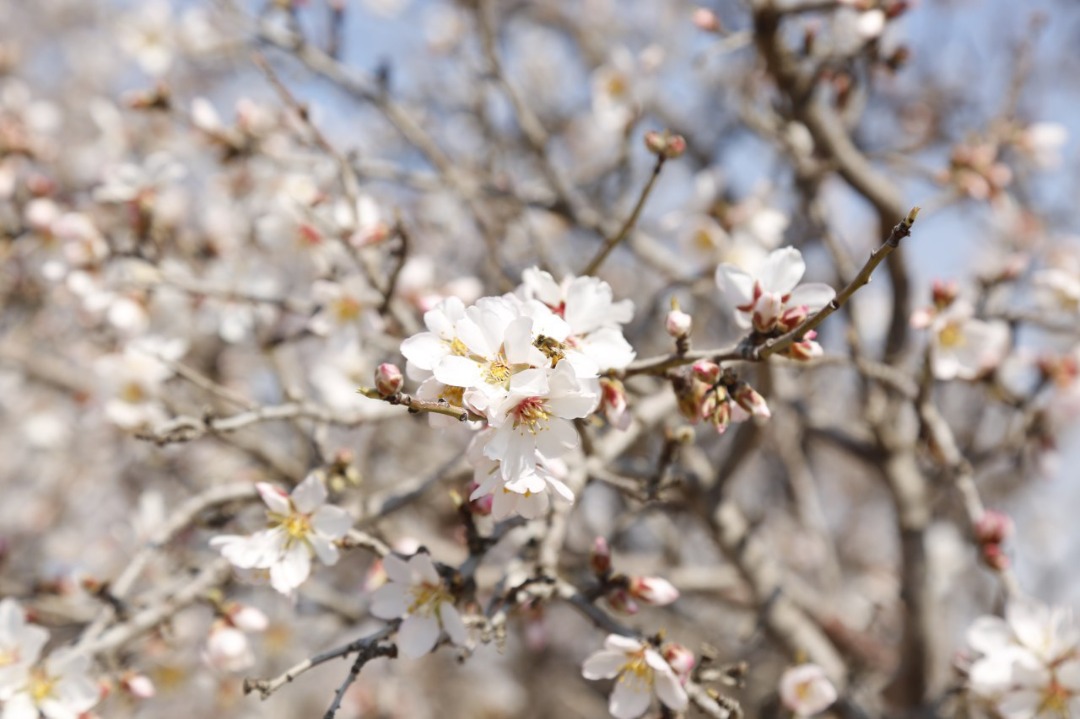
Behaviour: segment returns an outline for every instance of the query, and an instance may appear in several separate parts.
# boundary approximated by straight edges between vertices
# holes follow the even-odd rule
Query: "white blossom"
[[[912,317],[912,325],[917,328],[928,327],[930,332],[932,370],[936,378],[942,380],[960,379],[973,380],[994,369],[1002,360],[1008,351],[1010,335],[1008,325],[1001,321],[985,321],[975,318],[973,307],[961,300],[957,300],[940,312],[933,310],[918,312]]]
[[[101,693],[98,685],[86,675],[91,661],[86,655],[63,649],[54,652],[41,663],[31,668],[20,686],[8,695],[4,701],[2,719],[36,719],[43,714],[46,719],[75,719],[98,703]]]
[[[453,599],[428,554],[420,552],[407,561],[393,554],[387,556],[381,561],[389,581],[373,593],[370,613],[382,619],[404,619],[398,631],[397,644],[404,655],[413,658],[425,655],[435,647],[441,634],[445,631],[451,642],[459,646],[464,646],[468,638],[466,627],[454,604]]]
[[[605,640],[604,649],[593,654],[584,662],[582,674],[587,679],[606,679],[617,678],[609,703],[609,712],[618,719],[634,719],[642,715],[649,707],[654,693],[663,704],[674,711],[680,711],[687,707],[688,697],[677,676],[662,655],[647,642],[617,635],[609,635]]]
[[[836,701],[838,695],[836,689],[820,666],[808,663],[789,668],[782,674],[779,684],[779,694],[783,705],[798,717],[807,717],[822,712]]]
[[[9,598],[0,601],[0,701],[7,699],[28,681],[31,668],[37,661],[49,635],[48,631],[39,626],[26,622],[24,610],[16,600]]]
[[[834,298],[835,292],[830,286],[820,283],[798,284],[805,272],[805,263],[798,248],[786,247],[772,252],[750,272],[728,263],[717,266],[716,281],[720,289],[736,303],[735,320],[740,327],[763,333],[792,330],[808,313],[820,309]]]
[[[261,483],[256,486],[269,511],[270,528],[248,536],[227,535],[215,537],[211,541],[232,564],[241,569],[269,569],[271,586],[286,595],[302,584],[310,575],[312,555],[328,566],[336,564],[339,554],[335,542],[345,536],[351,525],[351,518],[343,509],[326,505],[327,491],[319,475],[312,473],[289,494],[271,484]]]

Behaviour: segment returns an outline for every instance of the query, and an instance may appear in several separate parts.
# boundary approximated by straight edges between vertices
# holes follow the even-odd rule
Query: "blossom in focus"
[[[327,491],[319,475],[311,474],[289,494],[268,483],[259,483],[256,488],[268,508],[270,528],[248,536],[226,535],[213,538],[211,542],[234,566],[244,569],[269,569],[271,586],[286,595],[302,584],[310,575],[312,555],[328,566],[336,564],[339,554],[335,542],[346,535],[352,523],[348,513],[340,508],[326,505]]]
[[[1080,633],[1069,610],[1044,606],[1032,601],[1020,600],[1008,604],[1004,617],[984,616],[977,619],[968,630],[967,641],[978,656],[968,671],[968,689],[975,698],[992,707],[1005,719],[1061,719],[1080,715]]]
[[[404,655],[413,658],[425,655],[435,647],[441,634],[445,631],[451,642],[464,647],[468,638],[467,629],[454,604],[454,600],[427,553],[421,552],[406,560],[392,554],[386,556],[381,562],[389,581],[373,593],[371,611],[374,616],[389,620],[403,618],[397,637],[398,646]]]
[[[837,691],[820,666],[808,663],[789,668],[782,675],[779,684],[779,694],[783,705],[798,717],[808,717],[823,711],[837,700]]]
[[[788,331],[794,328],[812,312],[819,310],[835,297],[835,292],[830,286],[820,283],[799,284],[807,268],[801,254],[796,248],[786,247],[771,252],[751,273],[734,265],[725,263],[717,266],[716,281],[721,291],[730,296],[736,304],[735,319],[739,326],[762,334]]]
[[[467,456],[474,469],[474,481],[476,485],[468,500],[475,502],[491,496],[491,516],[498,521],[517,514],[529,519],[545,516],[553,496],[571,503],[574,499],[574,494],[563,480],[567,471],[563,462],[538,455],[534,469],[507,478],[500,469],[500,462],[485,455],[487,445],[495,431],[489,428],[476,435],[470,444]]]
[[[653,694],[667,707],[675,711],[682,711],[688,705],[688,697],[678,677],[660,653],[647,642],[619,635],[610,635],[605,639],[604,648],[590,656],[584,663],[582,672],[584,677],[591,680],[617,678],[609,703],[609,712],[618,719],[634,719],[645,713],[650,706]]]

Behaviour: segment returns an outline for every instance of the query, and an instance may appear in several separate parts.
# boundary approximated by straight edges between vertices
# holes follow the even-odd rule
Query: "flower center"
[[[530,432],[535,434],[539,430],[546,429],[546,424],[551,416],[546,407],[544,397],[527,397],[511,410],[514,420],[514,429],[524,424]]]
[[[312,531],[310,520],[309,516],[296,512],[287,516],[270,514],[273,522],[284,529],[289,538],[293,540],[305,540]]]
[[[348,296],[341,296],[336,302],[334,306],[334,310],[338,320],[341,322],[346,322],[354,320],[359,317],[362,307],[359,301],[352,297]]]
[[[39,668],[32,671],[28,686],[28,691],[35,705],[40,705],[43,701],[51,696],[57,680],[47,675],[42,669]]]
[[[450,601],[450,597],[447,591],[440,585],[424,583],[410,589],[413,600],[408,609],[408,614],[427,616],[437,613],[440,605],[444,602]]]
[[[487,383],[496,385],[505,383],[510,377],[512,373],[511,367],[505,359],[501,356],[488,363],[484,376]]]
[[[650,688],[654,682],[654,670],[646,662],[644,650],[640,650],[630,655],[629,661],[622,666],[619,676],[619,681],[624,681],[635,684],[643,685]]]
[[[464,343],[459,338],[455,337],[450,344],[450,350],[452,355],[459,356],[467,356],[469,353],[468,349]]]
[[[140,384],[136,382],[128,382],[122,388],[120,392],[120,399],[129,404],[139,404],[146,401],[147,397],[146,393]]]
[[[16,648],[0,650],[0,667],[8,666],[17,663],[20,657],[20,653],[17,646]]]
[[[1056,715],[1063,718],[1070,716],[1069,709],[1070,692],[1058,682],[1056,678],[1051,680],[1048,686],[1044,688],[1038,711],[1038,716],[1043,716],[1049,714]]]
[[[942,347],[949,348],[953,348],[963,346],[966,342],[965,336],[959,324],[954,322],[948,324],[939,331],[938,336],[939,343]]]

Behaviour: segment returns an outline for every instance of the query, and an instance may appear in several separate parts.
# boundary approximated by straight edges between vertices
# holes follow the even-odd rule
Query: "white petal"
[[[288,496],[283,490],[269,483],[257,483],[256,486],[258,492],[269,509],[276,514],[287,515],[291,514],[291,509]]]
[[[966,636],[967,642],[971,648],[983,654],[991,654],[1009,645],[1012,637],[1012,630],[1004,620],[995,616],[981,616],[974,621],[968,630]]]
[[[352,518],[345,510],[334,506],[323,506],[316,511],[311,519],[312,528],[317,532],[331,539],[339,539],[347,534],[352,525]]]
[[[605,639],[604,645],[606,649],[623,652],[625,654],[633,653],[639,651],[643,647],[643,643],[639,640],[633,638],[615,634],[610,634]]]
[[[793,247],[785,247],[774,251],[769,255],[758,274],[758,279],[761,283],[764,290],[784,294],[792,292],[805,272],[805,263],[799,250]]]
[[[465,357],[451,355],[443,358],[433,370],[435,378],[440,382],[447,385],[469,388],[480,386],[483,381],[480,367],[477,363]]]
[[[409,566],[413,579],[420,582],[436,585],[441,583],[441,579],[429,554],[425,552],[419,552],[409,560]]]
[[[468,640],[468,634],[466,626],[458,610],[451,604],[444,602],[439,606],[439,615],[442,627],[454,644],[460,646],[464,646]]]
[[[292,502],[300,513],[309,514],[313,512],[325,502],[328,494],[325,486],[320,478],[314,473],[308,475],[306,479],[294,489],[291,495]]]
[[[643,714],[648,708],[651,702],[651,693],[647,684],[638,680],[632,675],[626,675],[616,682],[609,702],[609,711],[617,719],[635,719]]]
[[[391,581],[407,585],[412,584],[412,575],[408,562],[395,554],[390,554],[382,559],[383,568]]]
[[[284,555],[270,567],[271,586],[276,590],[286,595],[300,585],[307,579],[310,573],[311,557],[307,547],[301,543],[297,542],[290,546]]]
[[[410,362],[420,369],[431,371],[448,353],[449,349],[446,343],[433,333],[427,332],[411,336],[402,342],[400,350],[402,355]]]
[[[335,565],[339,558],[339,553],[338,549],[329,538],[323,535],[317,534],[311,534],[307,539],[316,555],[322,563],[331,566]]]
[[[591,680],[612,678],[617,675],[627,660],[626,654],[621,651],[601,650],[588,657],[582,666],[582,675],[587,679]]]
[[[654,687],[657,695],[661,702],[671,709],[678,711],[684,710],[688,703],[688,696],[679,681],[669,667],[666,671],[656,670],[654,678]]]
[[[792,291],[786,307],[800,306],[805,305],[812,311],[817,311],[834,299],[836,293],[832,287],[823,283],[807,283],[797,287]]]
[[[724,263],[718,266],[715,275],[716,282],[720,290],[729,296],[733,305],[748,305],[753,300],[755,279],[743,270],[733,265]]]
[[[25,693],[21,693],[14,696],[4,703],[3,712],[0,716],[0,719],[39,719],[39,712],[30,696]]]
[[[388,620],[400,618],[405,614],[408,608],[407,602],[408,588],[403,583],[391,582],[380,587],[372,593],[370,610],[371,614],[379,618]]]
[[[433,616],[427,616],[411,615],[404,620],[398,632],[398,645],[404,655],[411,658],[418,658],[430,652],[436,645],[440,632],[438,620]]]

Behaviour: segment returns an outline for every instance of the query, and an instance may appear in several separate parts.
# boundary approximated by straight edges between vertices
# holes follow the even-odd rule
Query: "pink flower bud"
[[[473,514],[481,516],[487,516],[491,514],[493,506],[494,494],[490,493],[470,500],[468,504],[468,508]],[[466,490],[471,498],[480,485],[475,482],[471,482]]]
[[[707,384],[712,385],[716,383],[719,379],[721,374],[721,369],[718,364],[707,360],[699,360],[692,365],[692,371],[694,376]]]
[[[792,344],[788,349],[785,355],[792,359],[800,361],[808,361],[819,357],[823,354],[823,350],[820,345],[814,339],[817,335],[816,331],[810,331],[805,334],[803,339],[798,342]]]
[[[711,415],[706,418],[715,428],[719,434],[723,434],[732,422],[732,415],[731,404],[725,400],[717,404]]]
[[[798,305],[800,306],[787,307],[780,316],[777,322],[780,330],[785,333],[794,329],[802,324],[806,320],[809,315],[809,307],[805,305]]]
[[[375,373],[375,385],[376,389],[382,396],[387,397],[397,394],[403,385],[403,377],[401,371],[396,365],[389,363],[382,363],[378,367]]]
[[[934,305],[939,309],[943,309],[951,305],[957,297],[958,293],[958,286],[955,280],[934,280],[932,287],[932,296]]]
[[[686,147],[685,139],[679,135],[672,135],[668,130],[662,132],[652,131],[646,132],[644,136],[644,143],[649,152],[667,159],[674,159],[684,154]]]
[[[1010,560],[1005,554],[1000,544],[992,543],[982,545],[981,550],[981,555],[985,564],[996,571],[1003,571],[1009,568],[1010,564]]]
[[[692,22],[697,28],[706,32],[719,33],[722,29],[722,25],[718,17],[713,11],[703,7],[698,7],[693,11],[692,18]]]
[[[672,603],[678,599],[680,593],[669,581],[656,577],[632,577],[628,590],[633,597],[647,604],[658,606],[664,606]]]
[[[696,661],[694,654],[684,646],[675,642],[670,642],[663,645],[661,649],[662,655],[682,682],[685,682],[688,678],[695,665]]]
[[[1014,526],[1012,519],[1006,514],[993,510],[986,510],[975,524],[974,530],[977,541],[981,544],[1000,544],[1013,534]]]
[[[665,321],[665,329],[670,336],[677,339],[683,338],[689,335],[692,323],[692,319],[690,315],[677,309],[673,309],[668,314]]]
[[[614,611],[630,615],[636,614],[639,610],[637,603],[631,597],[628,592],[622,589],[616,589],[609,592],[606,596],[608,603]]]
[[[269,624],[269,620],[263,612],[253,607],[236,603],[232,603],[225,608],[225,617],[231,625],[245,632],[263,632]]]
[[[764,398],[746,382],[740,381],[735,388],[733,396],[738,405],[752,415],[767,419],[772,415]]]
[[[120,679],[120,688],[135,698],[146,699],[152,698],[155,694],[155,688],[151,679],[144,675],[134,673],[129,671],[124,673]]]
[[[600,379],[601,393],[601,406],[600,410],[611,425],[616,428],[622,430],[628,429],[632,420],[628,407],[625,386],[617,379],[604,377]]]
[[[598,576],[606,576],[611,572],[612,566],[610,548],[607,541],[602,537],[596,537],[593,544],[590,554],[590,565],[594,573]]]

